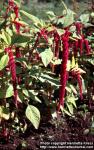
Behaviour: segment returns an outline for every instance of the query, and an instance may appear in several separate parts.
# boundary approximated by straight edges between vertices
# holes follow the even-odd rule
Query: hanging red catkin
[[[82,80],[80,74],[78,72],[77,77],[77,79],[79,87],[80,96],[81,100],[83,99],[83,95],[82,88]]]
[[[12,24],[13,22],[16,28],[17,33],[20,34],[20,29],[21,27],[25,27],[25,25],[17,21],[12,21]]]
[[[8,5],[12,7],[14,6],[14,0],[8,0]]]
[[[54,54],[57,59],[58,59],[59,55],[59,42],[60,38],[58,33],[55,32],[54,34],[54,38],[55,48],[54,52],[55,50],[55,54]]]
[[[84,43],[83,38],[79,39],[79,43],[78,41],[79,45],[78,43],[79,47],[78,45],[80,52],[80,56],[82,56],[83,52],[83,41]]]
[[[58,112],[60,109],[61,104],[64,108],[64,102],[65,90],[67,79],[67,70],[66,70],[67,68],[67,64],[69,52],[69,42],[68,44],[69,38],[69,34],[71,34],[67,31],[66,31],[62,38],[63,45],[62,58],[61,71],[61,75],[60,86],[61,84],[60,88],[59,99]]]
[[[84,39],[84,42],[87,54],[90,54],[91,50],[90,45],[89,47],[89,43],[87,39]]]
[[[18,18],[19,18],[19,9],[17,5],[14,6],[15,19]]]
[[[43,29],[45,28],[41,29],[40,33],[41,37],[43,37],[46,41],[48,44],[48,37],[45,29]]]
[[[9,65],[12,78],[13,87],[14,91],[14,102],[16,107],[18,107],[17,100],[18,93],[17,88],[17,81],[16,72],[16,68],[15,61],[12,49],[10,48],[12,47],[7,47],[9,48],[5,48],[5,50],[8,54],[9,58]]]
[[[82,33],[82,27],[83,27],[82,23],[78,22],[75,23],[77,34],[81,36],[81,39],[78,40],[78,44],[79,42],[78,47],[80,51],[80,56],[82,56],[83,52],[83,47],[84,41],[84,37]]]
[[[79,35],[81,35],[82,25],[80,22],[76,22],[75,24],[77,33]]]

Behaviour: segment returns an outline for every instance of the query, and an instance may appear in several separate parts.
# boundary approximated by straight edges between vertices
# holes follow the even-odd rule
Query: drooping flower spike
[[[9,58],[9,66],[12,78],[13,87],[14,93],[14,102],[16,107],[18,107],[17,96],[18,96],[17,83],[16,71],[16,67],[15,62],[14,55],[11,47],[7,47],[6,49],[5,47],[5,52],[8,54]]]
[[[59,99],[58,112],[60,110],[60,106],[64,107],[64,103],[65,89],[67,81],[67,64],[69,53],[69,38],[70,32],[66,31],[62,37],[63,49],[62,53],[62,57],[61,72],[60,86],[61,84],[60,88]]]
[[[86,73],[85,71],[80,68],[78,68],[77,66],[75,67],[71,70],[71,74],[73,77],[74,78],[77,80],[79,88],[79,91],[80,99],[83,100],[83,94],[82,83],[82,79],[81,74]]]
[[[91,52],[91,49],[89,45],[89,43],[87,39],[85,39],[84,42],[85,47],[87,55],[88,54],[92,53]]]
[[[21,27],[25,27],[25,24],[23,24],[18,21],[13,21],[11,22],[15,25],[17,33],[20,34],[20,29]]]

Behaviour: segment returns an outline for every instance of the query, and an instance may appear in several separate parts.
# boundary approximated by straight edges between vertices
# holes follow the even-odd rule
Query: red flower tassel
[[[20,29],[21,27],[25,27],[25,25],[17,21],[12,21],[13,24],[14,22],[16,29],[17,33],[20,34]]]
[[[46,41],[48,44],[48,37],[45,29],[43,29],[45,28],[41,29],[40,33],[41,37],[43,37]]]
[[[19,18],[19,9],[17,5],[14,7],[14,11],[16,18],[15,16],[15,20],[17,18]]]
[[[14,56],[12,51],[11,47],[7,47],[9,48],[5,48],[5,51],[8,53],[9,59],[10,73],[11,71],[12,80],[14,92],[14,96],[15,106],[18,107],[17,102],[17,97],[18,93],[17,88],[17,83],[16,72],[16,68]]]
[[[88,54],[90,54],[91,51],[88,40],[86,39],[85,38],[84,42],[87,53]]]
[[[61,104],[64,108],[64,102],[65,90],[67,79],[67,69],[66,71],[68,58],[69,52],[69,46],[68,42],[69,38],[69,32],[66,31],[66,32],[62,38],[63,46],[62,57],[61,72],[61,77],[60,84],[61,84],[59,97],[59,101],[58,112],[60,109]]]
[[[14,7],[14,0],[9,0],[8,4],[10,7]]]
[[[79,44],[80,56],[82,56],[83,52],[83,44],[84,40],[83,42],[83,36],[80,40],[79,38]]]
[[[81,35],[79,34],[81,34],[82,24],[80,22],[76,22],[75,24],[77,32],[77,34]]]

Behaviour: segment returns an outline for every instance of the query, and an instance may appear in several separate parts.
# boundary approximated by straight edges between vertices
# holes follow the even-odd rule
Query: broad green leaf
[[[10,45],[11,43],[11,37],[8,33],[3,30],[2,31],[2,38],[6,44]]]
[[[73,105],[69,103],[67,103],[67,107],[68,107],[70,113],[73,114]]]
[[[70,83],[70,87],[75,95],[76,93],[77,95],[77,91],[76,88],[72,85]]]
[[[71,63],[69,59],[67,62],[67,71],[70,71],[71,67]]]
[[[0,119],[3,119],[8,120],[10,116],[9,110],[6,108],[2,106],[0,106]]]
[[[28,90],[30,97],[33,101],[41,103],[41,101],[38,97],[37,95],[39,94],[37,93],[33,90]]]
[[[60,36],[64,34],[65,31],[62,29],[57,29],[59,28],[56,29],[58,33]]]
[[[4,69],[7,65],[9,60],[9,58],[7,54],[5,55],[3,55],[0,61],[0,70]]]
[[[76,64],[74,54],[72,57],[71,68],[74,68]]]
[[[69,116],[73,116],[69,113],[71,112],[69,112],[61,106],[60,107],[60,108],[63,114],[64,113],[68,115]]]
[[[82,14],[80,17],[81,22],[85,24],[86,23],[89,21],[89,16],[91,15],[87,14]]]
[[[67,86],[65,88],[67,92],[71,93],[71,88]]]
[[[22,91],[23,93],[26,97],[30,97],[27,89],[23,89]]]
[[[6,24],[6,20],[4,20],[4,21],[0,23],[0,31]]]
[[[72,10],[68,9],[67,11],[67,15],[63,18],[64,20],[63,27],[67,27],[71,25],[74,21],[74,14],[75,14]]]
[[[57,59],[50,61],[54,64],[52,65],[60,65],[62,61],[61,59]]]
[[[32,19],[30,20],[34,22],[33,23],[37,25],[40,24],[40,20],[35,16],[28,13],[23,10],[20,10],[20,12],[30,19]]]
[[[75,108],[77,107],[76,104],[76,100],[78,99],[73,96],[70,97],[70,95],[67,99],[67,101],[69,104],[73,104]]]
[[[40,113],[38,109],[36,107],[32,105],[28,105],[26,109],[26,116],[31,122],[35,128],[36,129],[38,129],[40,121]]]
[[[4,49],[0,49],[0,53],[4,52]]]
[[[26,43],[30,41],[30,37],[22,35],[14,34],[12,38],[12,43],[11,41],[12,45],[17,44],[21,44]]]
[[[53,57],[53,51],[52,53],[51,49],[46,49],[46,50],[40,53],[40,56],[45,67],[47,67],[47,66],[51,61]]]
[[[8,98],[14,95],[12,94],[14,93],[13,90],[13,86],[11,85],[10,84],[6,91],[6,96],[4,97]]]
[[[14,0],[14,2],[19,8],[21,4],[21,0]]]
[[[60,86],[60,83],[58,79],[53,78],[47,74],[41,74],[39,78],[38,79],[42,82],[47,82],[51,84],[53,86]]]
[[[56,15],[55,15],[53,11],[49,11],[45,13],[48,15],[49,19],[53,20]]]
[[[53,11],[47,11],[46,14],[52,16],[50,17],[55,17],[55,15]]]

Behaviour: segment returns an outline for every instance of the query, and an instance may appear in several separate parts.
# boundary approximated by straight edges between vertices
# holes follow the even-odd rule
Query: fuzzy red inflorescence
[[[82,56],[83,52],[83,42],[84,44],[83,36],[82,38],[78,40],[78,47],[80,51],[80,56]]]
[[[17,103],[17,98],[18,94],[17,87],[17,83],[16,70],[16,66],[14,57],[13,52],[11,47],[7,47],[6,49],[5,47],[5,52],[8,53],[9,59],[9,65],[12,78],[13,87],[14,91],[14,101],[16,108],[18,106]]]
[[[25,27],[25,25],[17,21],[12,21],[12,24],[13,22],[16,28],[17,33],[20,34],[20,29],[21,27]]]
[[[89,47],[89,43],[87,39],[85,39],[84,42],[87,54],[90,54],[91,50],[90,45]]]
[[[69,41],[68,43],[69,39],[69,34],[70,34],[67,30],[64,35],[62,37],[63,46],[62,57],[61,71],[61,75],[60,86],[61,84],[60,88],[59,99],[58,112],[60,109],[61,104],[64,108],[64,102],[65,90],[67,79],[67,64],[69,52]]]
[[[14,6],[15,19],[18,18],[19,18],[19,9],[17,5]]]

